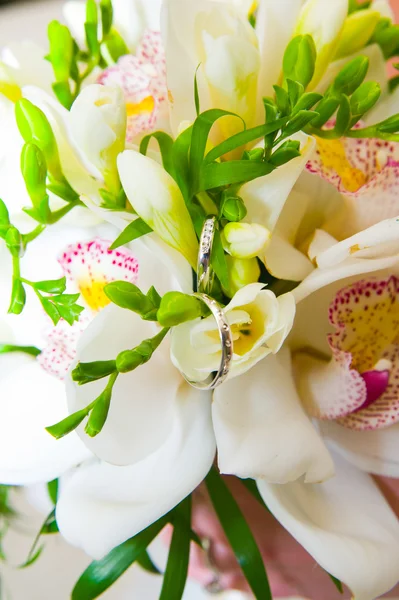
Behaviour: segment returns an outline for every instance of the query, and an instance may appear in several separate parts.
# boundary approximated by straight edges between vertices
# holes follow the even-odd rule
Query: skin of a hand
[[[326,573],[317,565],[315,561],[250,493],[238,480],[232,477],[225,477],[251,528],[263,556],[274,599],[300,595],[309,600],[330,600],[347,599],[351,597],[348,589],[344,595],[340,595]],[[210,560],[220,573],[220,583],[224,589],[235,589],[250,592],[248,587],[210,502],[205,487],[201,486],[193,495],[193,528],[201,538],[207,538],[210,542]],[[189,575],[206,586],[216,577],[209,565],[209,560],[202,549],[193,543],[191,549]],[[384,477],[375,477],[376,481],[392,508],[399,518],[399,479],[391,479]],[[399,21],[399,0],[390,0],[398,23]],[[384,597],[399,597],[399,585]],[[390,67],[390,73],[396,75],[397,71]]]

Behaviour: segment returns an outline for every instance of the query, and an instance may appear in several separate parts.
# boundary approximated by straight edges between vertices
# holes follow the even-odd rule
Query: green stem
[[[23,234],[23,241],[25,245],[31,242],[37,238],[46,228],[46,226],[44,225],[38,225],[34,230],[27,234]]]
[[[83,206],[83,205],[80,201],[75,203],[66,205],[66,206],[52,213],[51,215],[49,224],[52,225],[56,223],[65,216],[72,210],[77,206]]]

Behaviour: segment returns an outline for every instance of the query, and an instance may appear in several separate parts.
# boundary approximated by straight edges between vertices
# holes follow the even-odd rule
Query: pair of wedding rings
[[[233,356],[233,340],[231,328],[227,320],[225,312],[221,305],[215,300],[209,296],[213,282],[213,274],[211,264],[211,257],[216,225],[216,218],[213,217],[206,220],[203,227],[200,240],[199,249],[197,271],[197,293],[193,294],[206,305],[215,319],[219,333],[222,353],[219,368],[215,374],[203,382],[192,381],[183,375],[190,385],[201,390],[213,390],[225,381],[229,373]]]

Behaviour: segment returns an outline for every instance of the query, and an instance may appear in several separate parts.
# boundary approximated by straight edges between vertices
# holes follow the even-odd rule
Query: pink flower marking
[[[65,377],[76,355],[76,347],[81,334],[94,317],[97,312],[109,304],[109,300],[104,291],[104,286],[112,281],[121,280],[136,283],[138,278],[139,268],[138,261],[130,251],[125,248],[113,250],[109,249],[111,242],[97,238],[91,241],[74,244],[67,247],[61,254],[58,260],[70,284],[71,292],[81,292],[80,303],[86,305],[86,309],[81,313],[79,321],[70,326],[62,319],[57,326],[50,328],[47,334],[48,343],[38,358],[40,364],[49,373],[61,379]]]
[[[117,64],[104,70],[97,82],[106,85],[116,85],[122,88],[126,102],[128,119],[127,136],[127,141],[131,143],[137,135],[150,132],[155,130],[160,119],[168,115],[168,92],[166,80],[166,61],[160,33],[147,30],[144,35],[137,49],[136,55],[127,55],[120,58]]]

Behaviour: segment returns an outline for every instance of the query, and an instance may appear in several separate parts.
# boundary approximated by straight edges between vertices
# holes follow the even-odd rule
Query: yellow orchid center
[[[79,289],[87,305],[93,312],[97,312],[106,307],[110,302],[104,291],[104,287],[108,282],[104,279],[102,280],[93,281],[87,280],[83,282],[79,282]]]
[[[136,103],[130,102],[126,104],[128,118],[140,115],[146,113],[144,114],[153,113],[155,106],[155,101],[153,96],[148,96],[141,101]]]
[[[340,140],[324,140],[319,138],[317,141],[317,146],[324,169],[334,171],[341,179],[343,187],[349,192],[355,192],[360,188],[367,183],[368,179],[367,175],[360,169],[352,165],[346,153],[344,143]]]
[[[4,81],[0,81],[0,94],[2,94],[11,101],[15,103],[22,98],[22,91],[18,85],[10,82]]]

